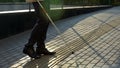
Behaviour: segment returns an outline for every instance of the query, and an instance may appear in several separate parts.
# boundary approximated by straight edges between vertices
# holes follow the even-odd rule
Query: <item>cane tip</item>
[[[74,52],[71,53],[74,54]]]

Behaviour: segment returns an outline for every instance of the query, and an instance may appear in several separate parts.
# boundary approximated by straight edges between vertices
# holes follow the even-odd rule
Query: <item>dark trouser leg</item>
[[[41,8],[37,2],[33,2],[33,4],[37,18],[38,18],[36,25],[33,30],[29,39],[28,44],[32,45],[31,46],[35,44],[37,42],[39,44],[43,44],[46,38],[47,28],[48,30],[49,21],[45,14],[43,12]]]
[[[33,5],[35,9],[38,19],[39,19],[41,20],[37,22],[37,28],[35,32],[34,33],[36,32],[37,34],[36,35],[37,37],[36,38],[37,46],[36,51],[37,55],[45,54],[46,55],[52,55],[56,53],[54,52],[49,52],[45,47],[45,43],[47,30],[49,25],[49,21],[50,22],[48,18],[42,10],[38,3],[34,2],[36,3],[33,3]],[[39,10],[38,8],[39,6]]]
[[[33,37],[37,43],[37,46],[40,47],[42,48],[40,49],[45,49],[45,43],[44,42],[46,38],[46,35],[49,24],[49,21],[45,14],[42,10],[42,9],[37,2],[34,2],[33,4],[35,11],[37,18],[38,16],[38,20],[37,24],[32,33],[31,38]]]
[[[33,30],[29,39],[28,45],[29,44],[34,45],[37,41],[37,44],[43,44],[46,38],[46,35],[49,23],[43,23],[39,20],[35,26]]]
[[[41,52],[43,53],[42,51],[45,51],[47,49],[45,48],[45,44],[44,42],[46,38],[46,33],[47,33],[48,25],[50,24],[46,22],[42,22],[42,21],[38,20],[37,24],[35,26],[32,32],[28,43],[26,44],[28,46],[24,49],[24,53],[28,54],[29,56],[34,58],[35,57],[35,58],[39,58],[40,56],[37,56],[35,55],[35,52],[33,46],[35,43],[37,43],[37,49],[36,50],[37,53],[36,54],[40,54]],[[35,57],[36,56],[36,57]]]
[[[45,50],[45,43],[44,42],[46,38],[46,35],[49,23],[47,19],[49,18],[45,18],[45,14],[42,12],[40,7],[38,3],[36,2],[34,2],[33,5],[34,6],[36,15],[38,19],[34,28],[29,39],[27,44],[25,46],[23,50],[23,53],[28,54],[26,55],[30,55],[29,56],[34,58],[36,56],[35,51],[33,46],[36,42],[38,47],[37,50],[39,48]]]
[[[33,5],[35,9],[36,15],[38,18],[37,24],[34,28],[31,34],[29,41],[27,45],[32,46],[36,43],[37,43],[36,53],[38,57],[42,54],[48,55],[52,55],[56,53],[54,52],[49,52],[45,47],[45,43],[46,35],[49,23],[49,21],[45,14],[42,10],[38,3],[36,2],[34,2]]]
[[[39,33],[35,35],[38,37],[36,37],[37,47],[39,47],[41,49],[45,49],[45,45],[46,35],[49,24],[50,23],[43,22],[45,23],[38,22],[38,28],[39,28],[37,32]]]

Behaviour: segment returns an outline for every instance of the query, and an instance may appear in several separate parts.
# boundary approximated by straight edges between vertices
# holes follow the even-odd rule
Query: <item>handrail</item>
[[[7,8],[3,8],[3,10],[1,8],[0,11],[4,12],[2,11],[13,11],[11,10],[15,11],[13,10],[24,10],[28,9],[29,11],[30,12],[31,12],[31,8],[32,8],[30,3],[21,2],[17,3],[7,2],[9,3],[0,3],[0,6],[4,6],[5,7],[10,6],[17,7],[19,5],[26,7],[22,9],[20,6],[20,9],[19,8],[19,7],[16,9],[10,9],[10,10]]]
[[[10,2],[4,3],[0,2],[0,5],[26,5],[28,3],[24,2]]]

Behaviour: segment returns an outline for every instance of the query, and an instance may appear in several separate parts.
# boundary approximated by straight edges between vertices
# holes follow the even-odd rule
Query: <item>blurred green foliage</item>
[[[116,3],[111,4],[115,6],[120,6],[120,2],[116,2]]]

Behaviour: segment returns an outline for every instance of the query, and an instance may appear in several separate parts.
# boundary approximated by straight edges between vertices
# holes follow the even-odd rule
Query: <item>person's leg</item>
[[[34,45],[37,41],[37,37],[40,35],[38,35],[40,31],[39,30],[40,28],[37,22],[39,21],[37,21],[35,26],[34,27],[32,31],[29,39],[27,43],[26,45],[25,43],[25,46],[23,50],[23,54],[24,53],[28,55],[33,58],[37,57],[36,56],[36,55],[33,45],[34,47]]]
[[[52,55],[56,53],[54,52],[50,52],[46,49],[45,45],[46,35],[49,24],[50,21],[49,20],[45,14],[42,10],[42,9],[36,1],[34,4],[33,2],[34,9],[35,7],[35,11],[36,13],[38,18],[39,18],[41,19],[37,22],[38,24],[39,30],[37,31],[38,33],[38,37],[36,34],[37,38],[37,46],[36,50],[37,54],[41,55],[39,54]]]
[[[26,55],[30,55],[29,56],[34,58],[36,54],[35,53],[34,47],[33,47],[35,43],[36,43],[39,36],[39,34],[41,34],[40,20],[39,15],[36,13],[36,15],[38,18],[38,19],[35,26],[34,27],[32,31],[29,39],[27,43],[26,45],[25,43],[25,46],[23,50],[23,53],[28,54]],[[33,5],[35,9],[37,9],[37,5],[36,7],[37,3],[35,2],[34,1]],[[40,10],[36,10],[35,12],[37,11],[38,12]],[[39,23],[38,24],[38,22],[39,22]]]
[[[40,28],[41,35],[40,33],[37,40],[37,44],[36,53],[39,55],[43,54],[46,55],[52,55],[56,53],[54,52],[50,52],[46,49],[45,45],[46,35],[49,23],[45,22],[47,23],[43,22],[45,23],[41,25],[40,23],[41,29]]]
[[[37,52],[36,50],[37,53],[42,50],[45,50],[45,45],[44,40],[45,42],[47,30],[49,23],[43,23],[39,20],[38,20],[35,26],[32,31],[29,39],[27,44],[25,46],[23,52],[31,57],[33,57],[33,59],[36,55],[33,45],[37,42],[37,50],[36,48]]]

